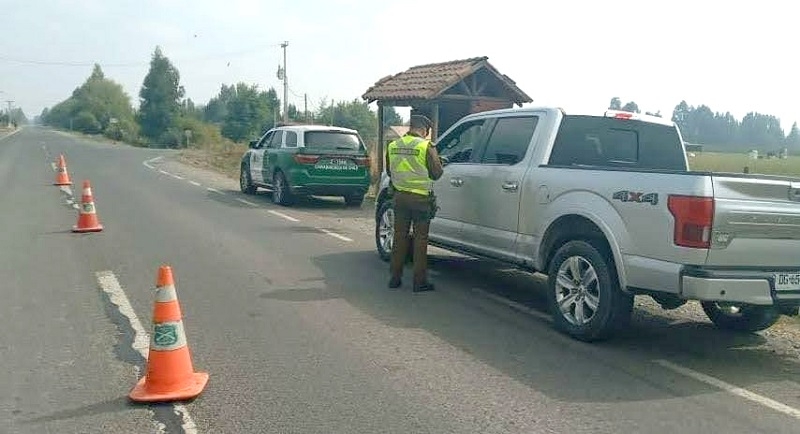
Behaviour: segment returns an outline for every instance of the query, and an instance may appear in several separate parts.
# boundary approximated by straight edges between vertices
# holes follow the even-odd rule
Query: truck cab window
[[[451,163],[464,163],[472,161],[472,152],[480,145],[479,141],[482,139],[483,133],[484,120],[475,120],[477,121],[466,122],[458,127],[449,134],[441,139],[437,144],[437,150],[441,157],[445,157]]]
[[[481,159],[481,164],[495,164],[512,165],[516,164],[524,159],[531,142],[538,121],[538,117],[532,116],[518,117],[499,118],[496,123],[488,140],[486,148]]]

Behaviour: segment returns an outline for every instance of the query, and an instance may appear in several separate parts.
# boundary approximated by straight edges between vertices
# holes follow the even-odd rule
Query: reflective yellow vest
[[[427,167],[427,154],[430,141],[410,135],[406,135],[390,143],[387,150],[392,184],[397,190],[427,196],[429,195],[433,185]]]

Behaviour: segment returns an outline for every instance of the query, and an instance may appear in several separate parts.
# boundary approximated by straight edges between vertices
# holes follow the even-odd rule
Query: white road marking
[[[219,190],[209,187],[206,188],[207,191],[221,194],[221,192]]]
[[[163,170],[159,170],[159,172],[165,175],[172,175],[168,172]]]
[[[132,348],[140,354],[146,359],[148,358],[149,344],[149,336],[143,327],[129,301],[124,291],[116,277],[112,271],[96,272],[96,277],[100,286],[108,295],[111,302],[118,307],[119,312],[127,318],[134,332],[134,337]],[[175,414],[181,416],[183,432],[187,434],[197,434],[199,431],[188,410],[183,404],[177,403],[173,405]]]
[[[655,363],[680,374],[713,386],[735,395],[751,401],[779,412],[800,420],[800,410],[750,391],[725,382],[716,378],[681,366],[665,360],[654,360]]]
[[[2,140],[12,136],[22,130],[20,129],[18,129],[2,137],[0,137],[0,140]]]
[[[505,305],[515,310],[538,318],[542,320],[548,321],[552,320],[551,316],[547,314],[531,308],[515,301],[502,297],[479,288],[471,288],[472,291],[484,297],[488,298]]]
[[[181,180],[185,179],[184,178],[178,175],[174,174],[172,174],[170,173],[169,175],[176,179]]]
[[[60,190],[66,194],[71,197],[73,196],[73,192],[70,186],[60,186]]]
[[[283,213],[276,211],[272,210],[268,210],[269,213],[273,215],[277,216],[289,221],[295,222],[299,222],[300,220],[298,219]]]
[[[241,198],[236,198],[236,200],[242,203],[252,206],[256,207],[260,205],[257,204]]]
[[[57,171],[57,166],[55,162],[51,162],[51,166],[53,171]]]
[[[191,184],[195,186],[201,186],[201,184],[195,181],[193,181],[189,180],[191,181],[187,181]]]
[[[352,239],[339,234],[322,228],[318,228],[318,230],[328,235],[346,242],[350,242],[354,241]]]
[[[150,169],[155,169],[155,167],[150,164],[153,163],[163,158],[163,156],[159,156],[149,160],[144,161],[143,164],[146,167]]]

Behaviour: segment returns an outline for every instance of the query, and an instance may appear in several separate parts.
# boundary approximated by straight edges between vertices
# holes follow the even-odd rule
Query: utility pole
[[[307,93],[305,93],[304,96],[304,112],[305,122],[308,123],[308,117],[307,98]]]
[[[288,41],[284,41],[281,45],[283,49],[283,85],[284,89],[283,96],[283,122],[286,123],[288,122],[288,79],[287,75],[286,48],[288,45]]]

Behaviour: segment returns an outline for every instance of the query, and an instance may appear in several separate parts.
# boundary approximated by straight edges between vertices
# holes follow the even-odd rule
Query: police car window
[[[441,139],[437,144],[437,150],[441,156],[446,158],[451,163],[463,163],[471,161],[473,150],[479,146],[479,141],[482,135],[485,120],[477,120],[462,124],[446,136]]]
[[[297,133],[293,131],[287,131],[286,134],[284,142],[286,147],[296,147],[298,138]]]
[[[488,139],[486,147],[480,162],[483,164],[494,164],[513,165],[523,160],[530,145],[534,131],[538,122],[538,117],[534,116],[527,116],[523,117],[515,117],[499,118],[496,123]]]
[[[276,131],[272,136],[269,142],[269,143],[268,147],[272,148],[276,148],[280,147],[282,141],[283,135],[283,131]]]
[[[260,148],[266,147],[273,134],[273,132],[267,132],[260,140],[257,147]]]

